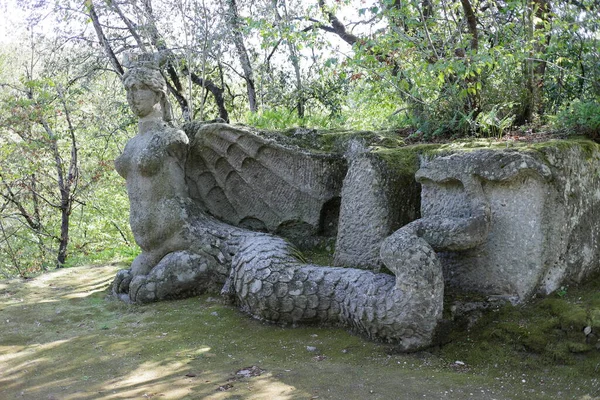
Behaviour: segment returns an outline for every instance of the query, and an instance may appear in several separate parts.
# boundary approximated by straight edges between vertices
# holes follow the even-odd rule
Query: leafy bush
[[[596,141],[600,141],[600,101],[583,101],[576,99],[569,106],[564,109],[557,115],[556,122],[557,127],[570,129],[575,131],[570,133],[583,134]]]
[[[296,127],[317,128],[337,128],[344,125],[344,121],[342,117],[338,116],[331,116],[317,113],[300,118],[294,110],[286,110],[268,109],[257,113],[247,113],[245,120],[246,124],[262,129],[273,130],[282,130]]]

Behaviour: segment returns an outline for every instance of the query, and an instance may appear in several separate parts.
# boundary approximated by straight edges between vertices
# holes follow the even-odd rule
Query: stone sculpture
[[[430,247],[419,238],[405,251],[399,252],[393,240],[382,252],[384,263],[396,276],[355,269],[318,266],[303,263],[296,256],[297,252],[287,241],[266,233],[254,232],[223,223],[208,214],[190,198],[185,179],[186,158],[190,143],[185,133],[170,124],[164,81],[152,60],[141,60],[126,73],[124,81],[132,111],[140,118],[138,134],[129,141],[122,154],[115,162],[117,170],[126,180],[131,206],[131,227],[142,252],[134,261],[130,269],[119,271],[113,284],[113,292],[122,299],[139,303],[191,295],[223,286],[223,292],[234,297],[244,310],[259,318],[282,323],[323,322],[348,326],[372,338],[394,342],[403,350],[414,350],[429,344],[442,313],[443,283],[441,267]],[[203,134],[201,126],[194,136],[198,138]]]
[[[338,218],[340,193],[343,178],[346,173],[346,162],[341,156],[333,154],[317,154],[283,146],[275,141],[260,137],[249,129],[242,129],[223,123],[203,124],[194,122],[183,126],[189,136],[193,138],[187,162],[187,179],[191,197],[213,215],[227,223],[257,231],[271,232],[284,237],[296,245],[303,247],[309,247],[318,241],[317,236],[335,236],[335,224]]]
[[[537,292],[550,293],[568,280],[578,281],[598,269],[600,225],[600,151],[595,144],[548,146],[536,151],[490,150],[446,150],[419,156],[418,150],[402,148],[393,156],[406,162],[403,168],[394,167],[379,153],[365,149],[351,157],[348,168],[340,154],[323,154],[282,146],[247,129],[223,124],[190,123],[184,131],[173,126],[164,81],[153,58],[142,56],[123,77],[131,109],[139,118],[139,133],[128,142],[122,155],[114,162],[118,173],[125,178],[131,206],[130,220],[134,236],[142,251],[127,270],[118,271],[112,292],[122,300],[140,303],[187,296],[209,291],[221,291],[256,318],[281,323],[324,323],[347,326],[371,338],[396,343],[400,350],[412,351],[430,344],[441,318],[445,285],[520,302]],[[337,235],[334,268],[302,262],[296,247],[271,233],[282,234],[300,246],[318,242],[318,235]],[[409,158],[397,157],[404,151]]]
[[[484,143],[481,149],[456,145],[431,145],[419,150],[427,153],[415,158],[408,168],[393,170],[376,151],[351,164],[343,186],[336,259],[348,259],[354,254],[372,254],[374,248],[381,248],[389,236],[415,235],[424,239],[436,252],[443,269],[445,287],[468,292],[478,292],[494,299],[508,300],[514,303],[525,302],[537,293],[548,294],[564,285],[577,284],[599,268],[600,248],[597,238],[600,234],[600,146],[589,141],[570,140],[549,142],[513,149],[502,147],[491,149],[489,143]],[[372,181],[363,182],[366,170],[379,181],[389,181],[387,175],[414,177],[413,185],[420,185],[420,217],[408,223],[397,232],[383,229],[375,235],[370,227],[390,226],[394,216],[383,211],[398,209],[398,198],[411,204],[410,190],[397,190],[398,196],[390,196],[386,191],[372,190]],[[403,160],[416,150],[406,147],[396,151],[396,158]],[[347,185],[362,193],[358,198],[368,200],[356,202],[357,194],[345,195]],[[344,209],[353,209],[353,214],[347,217]],[[406,179],[402,182],[410,189],[411,184]],[[371,266],[382,261],[372,259]]]
[[[154,60],[150,58],[140,61],[124,75],[123,80],[131,109],[139,118],[138,134],[128,142],[121,156],[115,160],[115,166],[119,174],[126,179],[127,189],[130,201],[130,223],[135,239],[142,251],[128,270],[120,271],[115,279],[114,290],[121,298],[141,302],[173,297],[200,291],[223,282],[228,273],[227,264],[231,256],[218,245],[218,238],[213,235],[203,235],[203,230],[210,230],[210,223],[201,220],[203,216],[189,198],[184,172],[189,140],[183,131],[174,127],[171,122],[170,107],[166,97],[166,84]]]

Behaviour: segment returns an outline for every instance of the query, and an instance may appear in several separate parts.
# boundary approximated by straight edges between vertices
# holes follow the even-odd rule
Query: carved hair
[[[163,119],[166,123],[172,121],[173,117],[171,105],[168,100],[166,83],[159,69],[155,66],[147,62],[141,62],[136,65],[131,67],[122,77],[123,83],[128,92],[137,83],[145,85],[151,90],[159,94],[160,94],[160,104],[163,114]]]

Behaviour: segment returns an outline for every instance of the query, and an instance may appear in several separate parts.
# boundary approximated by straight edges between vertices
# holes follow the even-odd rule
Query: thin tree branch
[[[91,19],[98,38],[100,42],[103,47],[105,52],[114,68],[121,77],[124,73],[123,68],[117,58],[104,33],[100,24],[99,19],[94,7],[92,0],[85,1],[88,9],[88,13]]]

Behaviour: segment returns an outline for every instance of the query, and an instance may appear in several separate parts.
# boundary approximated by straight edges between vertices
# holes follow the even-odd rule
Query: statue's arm
[[[187,135],[182,130],[178,129],[174,129],[169,132],[166,138],[166,149],[168,154],[176,158],[176,159],[184,161],[187,156],[188,148],[189,150],[189,140]]]

